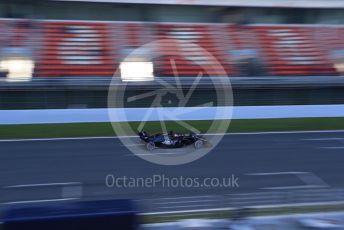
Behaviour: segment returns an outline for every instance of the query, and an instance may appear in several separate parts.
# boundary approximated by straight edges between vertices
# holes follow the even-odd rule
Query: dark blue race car
[[[149,135],[146,131],[142,131],[138,133],[141,140],[147,143],[146,146],[149,151],[150,151],[158,147],[161,148],[178,148],[193,144],[196,149],[202,148],[204,144],[207,141],[200,135],[198,135],[194,133],[184,134],[175,133],[171,131],[166,134],[161,134],[161,133],[153,135]]]

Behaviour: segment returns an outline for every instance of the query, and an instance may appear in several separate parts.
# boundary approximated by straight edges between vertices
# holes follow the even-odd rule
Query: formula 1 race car
[[[194,133],[184,134],[175,133],[171,131],[166,134],[161,134],[161,133],[153,135],[149,135],[146,131],[142,131],[138,133],[138,134],[141,140],[147,143],[146,146],[147,150],[151,151],[152,150],[158,147],[161,148],[178,148],[193,144],[196,149],[201,149],[206,141],[201,135],[198,135]]]

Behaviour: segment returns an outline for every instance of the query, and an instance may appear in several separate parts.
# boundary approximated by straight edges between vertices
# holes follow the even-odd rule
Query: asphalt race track
[[[234,134],[226,135],[218,146],[201,159],[185,165],[175,166],[163,166],[149,163],[134,155],[116,138],[81,139],[14,141],[0,141],[0,204],[9,204],[20,202],[26,203],[37,200],[74,199],[74,198],[91,199],[126,198],[145,199],[163,197],[196,196],[235,193],[246,193],[264,191],[279,191],[308,188],[344,188],[344,131],[331,132],[246,134]],[[182,177],[199,178],[216,178],[237,177],[239,187],[170,187],[157,186],[148,188],[137,187],[133,188],[108,188],[105,183],[107,174],[112,174],[117,177],[140,178],[154,177],[153,175],[163,175],[167,178],[178,178]]]

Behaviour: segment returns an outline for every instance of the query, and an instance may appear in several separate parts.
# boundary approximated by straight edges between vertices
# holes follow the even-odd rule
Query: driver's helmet
[[[169,131],[168,134],[169,135],[167,136],[174,137],[174,132],[173,131]]]

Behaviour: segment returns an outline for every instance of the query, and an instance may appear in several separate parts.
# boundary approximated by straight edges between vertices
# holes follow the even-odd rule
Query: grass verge
[[[70,137],[108,136],[116,135],[110,123],[70,123],[66,124],[46,124],[24,125],[0,125],[0,139],[25,138],[47,138]],[[232,120],[232,121],[227,132],[253,132],[276,131],[295,131],[318,130],[344,130],[344,118],[290,118],[286,119],[276,119],[242,120]],[[214,121],[205,120],[200,121],[185,121],[190,125],[196,128],[202,132],[206,132],[212,123]],[[166,124],[168,130],[174,130],[178,132],[186,132],[189,131],[177,123],[169,120]],[[149,132],[160,132],[161,130],[159,122],[146,122],[144,129]],[[134,131],[136,130],[140,123],[138,122],[131,122],[130,124]]]

